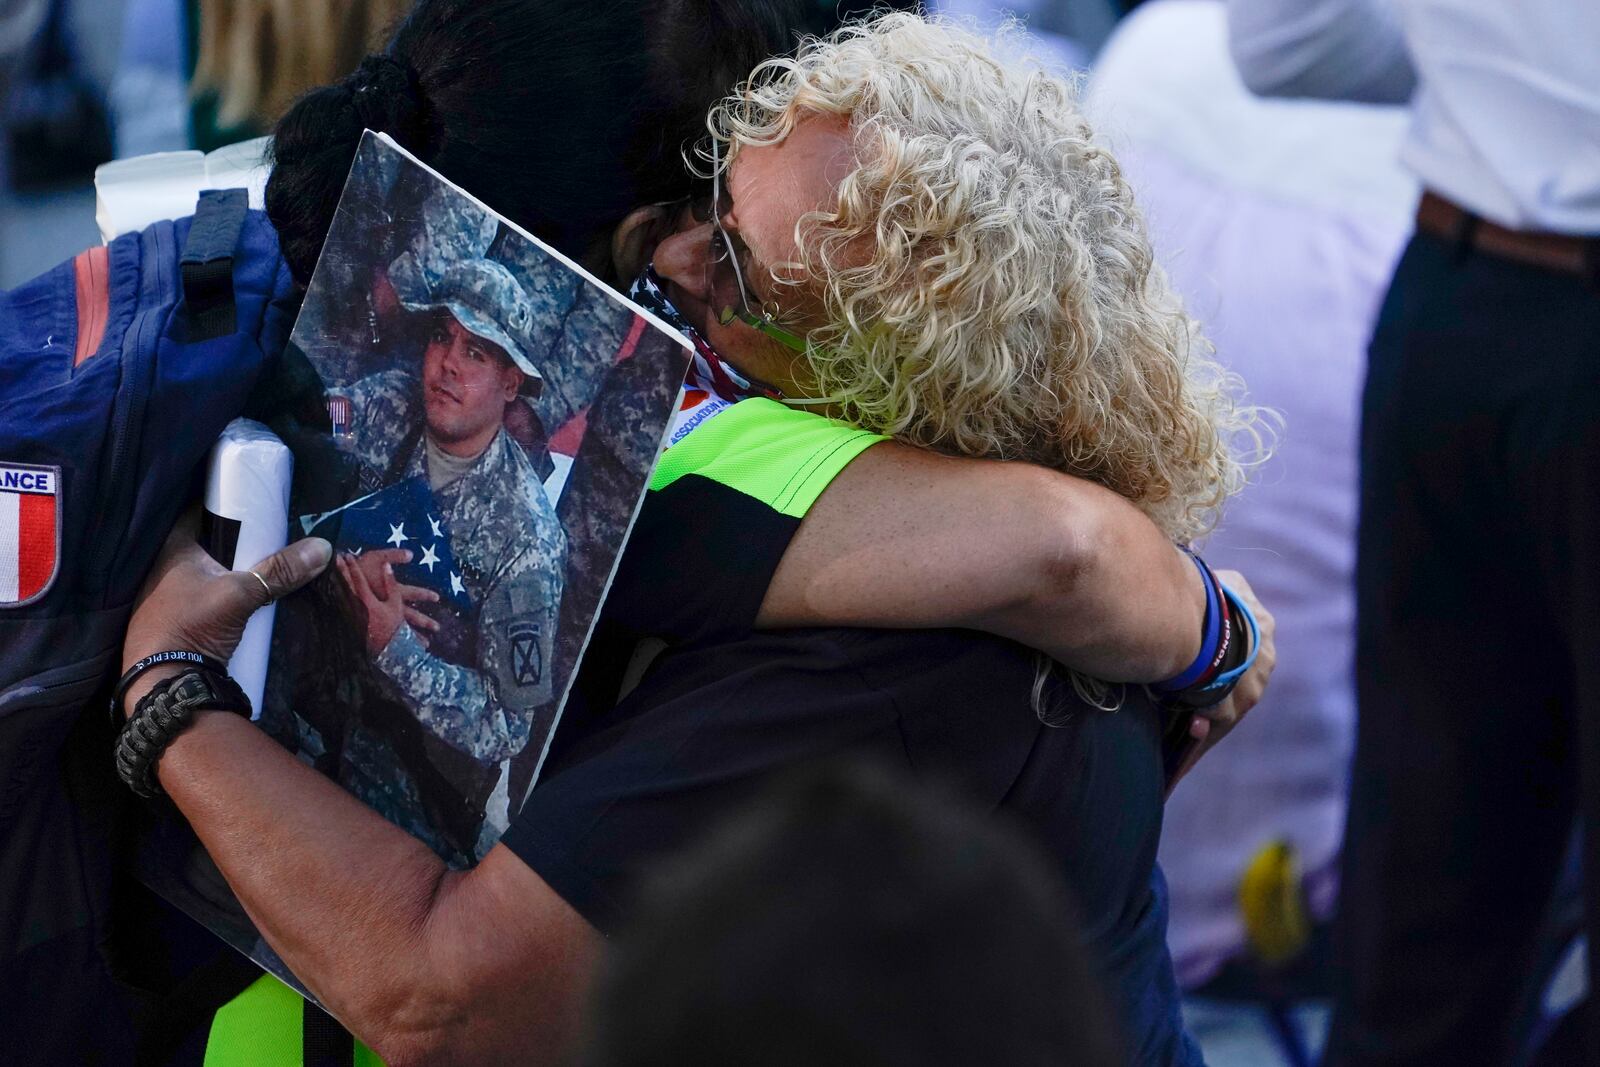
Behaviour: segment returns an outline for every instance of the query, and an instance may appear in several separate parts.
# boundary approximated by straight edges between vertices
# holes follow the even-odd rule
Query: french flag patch
[[[40,598],[50,587],[56,576],[59,564],[60,522],[60,468],[0,462],[0,608],[23,606]]]

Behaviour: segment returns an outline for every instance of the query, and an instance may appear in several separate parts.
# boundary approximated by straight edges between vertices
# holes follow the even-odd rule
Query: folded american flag
[[[299,518],[304,533],[329,539],[337,552],[359,553],[373,549],[404,549],[412,552],[411,562],[393,567],[397,580],[438,593],[442,601],[463,612],[472,606],[456,562],[442,512],[425,478],[417,474],[332,511]]]

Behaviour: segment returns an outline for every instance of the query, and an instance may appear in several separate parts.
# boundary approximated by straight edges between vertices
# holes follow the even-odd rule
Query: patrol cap
[[[401,256],[389,273],[402,306],[413,313],[446,309],[466,330],[499,346],[525,376],[524,393],[536,393],[543,378],[530,357],[531,337],[535,319],[533,305],[526,291],[506,267],[491,259],[475,257],[452,264],[432,285],[427,280],[428,272],[419,268],[409,254]]]

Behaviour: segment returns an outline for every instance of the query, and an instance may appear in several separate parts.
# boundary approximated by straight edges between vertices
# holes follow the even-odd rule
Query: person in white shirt
[[[1159,260],[1189,311],[1204,321],[1220,362],[1250,383],[1252,400],[1282,413],[1285,430],[1247,496],[1234,502],[1206,546],[1208,557],[1248,566],[1257,591],[1270,589],[1282,662],[1267,698],[1273,712],[1242,726],[1177,788],[1165,812],[1161,849],[1173,902],[1168,938],[1181,987],[1194,990],[1250,950],[1237,892],[1251,857],[1276,841],[1287,841],[1296,852],[1315,921],[1327,920],[1333,909],[1355,719],[1353,658],[1357,427],[1366,342],[1387,281],[1410,229],[1417,183],[1394,159],[1406,122],[1401,108],[1256,99],[1241,82],[1228,53],[1226,3],[1221,0],[1150,0],[1124,19],[1100,55],[1087,86],[1087,106],[1115,150],[1146,214]]]
[[[1600,312],[1600,5],[1557,0],[1230,0],[1231,50],[1246,83],[1258,92],[1411,102],[1411,125],[1400,157],[1424,186],[1413,239],[1397,268],[1370,347],[1363,416],[1357,575],[1359,724],[1334,952],[1337,985],[1327,1064],[1507,1063],[1516,1059],[1534,939],[1576,817],[1600,827]],[[1586,913],[1600,916],[1600,836],[1589,835],[1584,852]],[[1590,1013],[1590,1056],[1600,1055],[1600,1013]],[[1590,989],[1600,975],[1590,954]]]

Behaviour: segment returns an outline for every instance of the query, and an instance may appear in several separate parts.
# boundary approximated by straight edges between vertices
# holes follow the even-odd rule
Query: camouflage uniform
[[[467,593],[479,614],[466,628],[476,632],[476,648],[456,656],[438,635],[427,650],[406,624],[371,662],[384,679],[327,678],[321,691],[379,686],[387,700],[369,692],[355,699],[366,710],[342,735],[337,759],[339,780],[369,804],[425,841],[451,863],[477,857],[520,799],[553,721],[557,699],[610,566],[583,557],[584,533],[598,523],[607,538],[620,540],[638,491],[598,509],[580,470],[574,499],[588,515],[570,538],[527,454],[503,428],[474,466],[458,482],[435,489]],[[497,224],[484,210],[451,194],[435,193],[420,206],[423,224],[386,271],[402,306],[412,312],[446,307],[464,328],[499,345],[540,392],[523,398],[544,427],[559,427],[594,403],[635,320],[631,310],[585,284],[548,253]],[[331,391],[351,399],[351,452],[361,465],[364,490],[427,472],[420,380],[405,371],[388,371]],[[480,775],[430,751],[419,760],[412,729],[394,717],[402,704],[430,734],[487,768],[512,761],[520,773],[508,782],[504,773],[490,796]],[[440,805],[453,806],[432,771],[439,766],[467,803],[450,825]],[[307,338],[314,363],[341,367],[336,355]],[[476,850],[463,839],[474,813],[484,818]],[[576,576],[580,594],[569,607],[563,591]],[[597,420],[611,432],[613,405]],[[638,480],[655,453],[653,437]]]
[[[686,354],[674,340],[652,328],[644,332],[631,358],[612,367],[599,394],[588,411],[588,429],[581,442],[570,477],[558,503],[558,515],[572,542],[557,647],[558,673],[565,677],[575,665],[591,617],[596,610],[662,442],[662,397],[671,396],[684,378]]]
[[[478,609],[476,669],[444,661],[424,648],[413,629],[403,623],[374,662],[399,687],[420,722],[439,738],[484,763],[499,763],[521,751],[528,741],[536,708],[555,700],[553,647],[567,551],[567,538],[530,461],[502,428],[467,474],[436,490],[466,591]],[[395,477],[428,476],[423,436],[415,432],[423,418],[420,382],[398,369],[367,377],[344,392],[352,402],[356,455],[372,468],[392,470]]]
[[[544,390],[533,406],[545,427],[557,428],[591,405],[614,365],[615,357],[635,323],[632,310],[581,279],[541,248],[510,233],[497,241],[493,255],[507,268],[527,294],[538,316],[559,327],[542,359],[538,360],[544,379]]]

